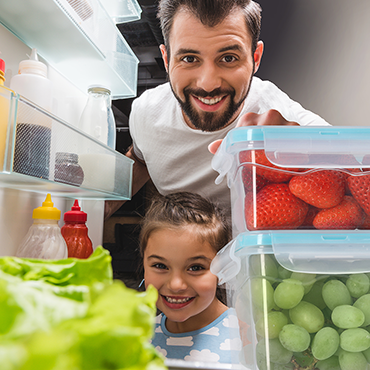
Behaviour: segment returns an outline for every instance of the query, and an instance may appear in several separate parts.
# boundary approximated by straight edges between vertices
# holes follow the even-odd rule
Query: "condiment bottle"
[[[111,93],[109,89],[100,85],[93,85],[88,88],[88,101],[82,113],[79,123],[79,128],[86,133],[113,149],[115,149],[116,141],[116,128],[115,121],[111,106]]]
[[[88,235],[88,229],[86,225],[87,218],[87,214],[80,209],[78,202],[77,198],[72,206],[71,211],[65,212],[64,216],[64,220],[65,224],[61,227],[61,232],[66,242],[68,250],[68,257],[83,258],[87,258],[93,253],[92,243]]]
[[[50,259],[62,259],[67,258],[68,252],[66,243],[61,233],[61,230],[58,224],[61,215],[61,211],[57,209],[51,199],[51,195],[47,194],[46,198],[41,207],[35,208],[33,211],[33,216],[34,221],[20,245],[15,256],[27,258]]]
[[[9,99],[2,94],[3,90],[0,90],[0,171],[3,171],[4,159],[5,155],[6,139],[8,120],[9,114]],[[0,86],[4,86],[5,77],[5,64],[4,60],[0,59]]]
[[[51,135],[51,118],[44,114],[39,112],[35,112],[34,108],[25,104],[18,105],[16,135],[13,170],[16,172],[36,177],[44,178],[48,179],[49,175]],[[47,66],[38,59],[36,49],[32,49],[32,53],[28,60],[21,61],[19,65],[19,73],[11,78],[10,85],[11,89],[22,96],[28,99],[33,103],[48,111],[52,109],[52,83],[47,77]]]

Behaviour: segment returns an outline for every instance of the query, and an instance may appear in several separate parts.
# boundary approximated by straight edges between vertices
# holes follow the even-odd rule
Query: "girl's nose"
[[[174,292],[178,292],[186,289],[187,288],[187,284],[185,280],[181,274],[172,274],[172,275],[169,281],[169,288]]]

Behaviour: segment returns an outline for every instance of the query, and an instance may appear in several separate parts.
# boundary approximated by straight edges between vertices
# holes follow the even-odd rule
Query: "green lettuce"
[[[165,369],[164,359],[149,342],[153,332],[156,309],[157,292],[152,286],[145,292],[139,292],[128,288],[120,281],[114,281],[112,277],[111,258],[108,251],[99,246],[87,260],[71,259],[51,261],[5,257],[0,259],[0,357],[2,370],[89,370],[134,369],[160,370]]]

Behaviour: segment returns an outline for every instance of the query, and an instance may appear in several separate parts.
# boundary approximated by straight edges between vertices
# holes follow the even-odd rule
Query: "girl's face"
[[[159,297],[157,303],[157,308],[166,315],[167,319],[166,325],[168,330],[172,332],[185,332],[199,329],[209,324],[221,314],[226,308],[216,297],[217,277],[211,273],[210,268],[211,262],[217,253],[209,243],[200,241],[193,227],[189,229],[178,229],[174,230],[164,229],[157,230],[150,235],[144,255],[144,275],[146,288],[150,283],[159,291]]]

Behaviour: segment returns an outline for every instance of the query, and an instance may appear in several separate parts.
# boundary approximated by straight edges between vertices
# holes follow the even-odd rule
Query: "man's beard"
[[[189,88],[185,88],[183,91],[185,98],[183,102],[175,92],[170,81],[171,88],[174,95],[180,104],[181,108],[195,128],[203,131],[212,132],[217,131],[228,125],[235,114],[245,100],[249,92],[253,75],[252,74],[247,91],[241,99],[237,102],[234,101],[235,95],[236,94],[234,89],[216,89],[211,92],[207,92],[203,90],[197,90]],[[199,112],[191,105],[190,94],[198,97],[211,98],[217,96],[224,96],[229,95],[230,99],[226,110],[221,114],[218,112]]]

